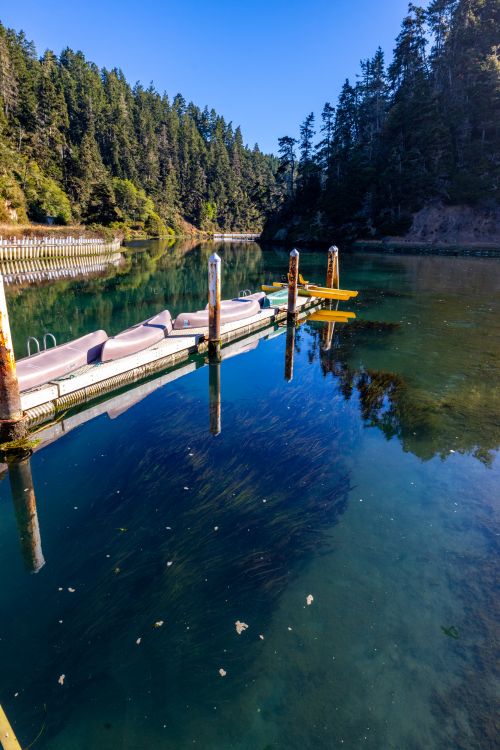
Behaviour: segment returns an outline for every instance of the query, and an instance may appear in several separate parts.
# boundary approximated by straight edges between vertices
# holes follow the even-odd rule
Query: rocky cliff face
[[[412,225],[407,235],[402,239],[408,241],[419,241],[431,244],[444,243],[458,245],[475,244],[473,243],[500,245],[500,207],[492,208],[485,208],[455,205],[450,207],[437,203],[425,207],[415,214]]]

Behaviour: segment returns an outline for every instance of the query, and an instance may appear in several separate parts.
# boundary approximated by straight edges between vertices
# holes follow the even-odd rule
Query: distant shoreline
[[[399,254],[410,253],[456,255],[472,255],[490,257],[500,257],[500,243],[479,241],[474,243],[452,242],[425,242],[413,240],[408,240],[404,238],[389,238],[391,239],[371,240],[356,240],[350,245],[354,250],[377,251]]]

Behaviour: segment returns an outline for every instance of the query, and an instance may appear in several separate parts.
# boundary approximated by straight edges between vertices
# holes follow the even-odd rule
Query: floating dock
[[[227,314],[229,301],[221,301],[221,258],[214,252],[208,260],[209,304],[204,311],[181,314],[183,326],[177,326],[177,318],[173,325],[169,311],[162,312],[169,318],[158,335],[144,337],[137,343],[136,330],[130,329],[109,339],[104,331],[97,331],[59,348],[66,358],[55,363],[49,349],[45,362],[46,367],[31,365],[29,359],[24,359],[23,379],[26,389],[20,392],[13,349],[3,279],[0,275],[0,412],[0,423],[3,441],[7,451],[37,427],[53,420],[59,412],[76,408],[159,373],[172,369],[198,355],[208,354],[209,364],[216,365],[227,353],[228,344],[242,342],[235,353],[243,351],[251,345],[251,336],[261,331],[263,336],[281,322],[287,324],[287,352],[286,379],[293,378],[293,355],[296,326],[314,313],[318,316],[326,293],[354,297],[358,292],[338,289],[338,248],[332,247],[328,251],[327,288],[309,285],[308,296],[298,296],[298,281],[305,285],[299,272],[299,252],[295,249],[290,252],[288,282],[286,286],[279,283],[270,287],[271,295],[240,293],[238,300],[245,303],[246,313],[241,309],[238,315]],[[315,319],[327,321],[331,333],[336,322],[345,323],[355,317],[354,313],[330,309]],[[104,356],[105,347],[120,340],[123,344],[127,335],[128,343],[119,357]],[[134,328],[140,330],[150,324],[152,330],[156,328],[157,315]],[[215,416],[211,432],[218,434]],[[87,340],[93,336],[100,339],[91,344]],[[100,353],[94,350],[105,341]]]
[[[58,412],[89,402],[109,392],[126,386],[166,369],[171,368],[197,354],[205,354],[208,349],[208,328],[173,330],[166,338],[144,350],[111,362],[89,364],[65,376],[56,379],[36,388],[21,392],[21,406],[30,428],[54,418]],[[247,341],[249,336],[258,331],[269,328],[287,319],[287,308],[279,305],[260,309],[257,314],[247,319],[221,325],[221,343],[223,347],[240,339]],[[304,318],[322,305],[320,300],[300,298],[297,302],[299,318]]]

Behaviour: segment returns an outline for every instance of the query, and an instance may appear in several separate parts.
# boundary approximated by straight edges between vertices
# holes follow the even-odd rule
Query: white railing
[[[260,238],[260,233],[213,233],[213,240],[246,240],[251,241]]]
[[[107,241],[101,238],[73,237],[60,237],[49,236],[45,237],[22,237],[0,238],[0,260],[12,260],[59,257],[76,257],[86,255],[102,254],[104,252],[110,252],[117,251],[121,244],[120,240]]]

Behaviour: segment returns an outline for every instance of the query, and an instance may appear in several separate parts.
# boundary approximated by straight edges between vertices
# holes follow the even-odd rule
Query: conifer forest
[[[81,53],[66,48],[58,55],[48,50],[39,58],[34,43],[18,32],[0,25],[0,221],[72,223],[143,229],[151,236],[181,232],[188,226],[203,230],[261,230],[276,238],[282,226],[297,226],[312,239],[333,235],[348,238],[394,234],[405,235],[415,212],[432,202],[497,208],[500,194],[500,3],[496,0],[432,0],[426,9],[410,3],[395,44],[392,60],[386,61],[381,47],[361,62],[356,80],[346,80],[335,103],[326,102],[320,114],[308,113],[297,132],[279,138],[276,156],[263,154],[257,145],[248,148],[241,130],[211,109],[186,102],[181,93],[174,96],[127,82],[120,69],[101,70]]]

